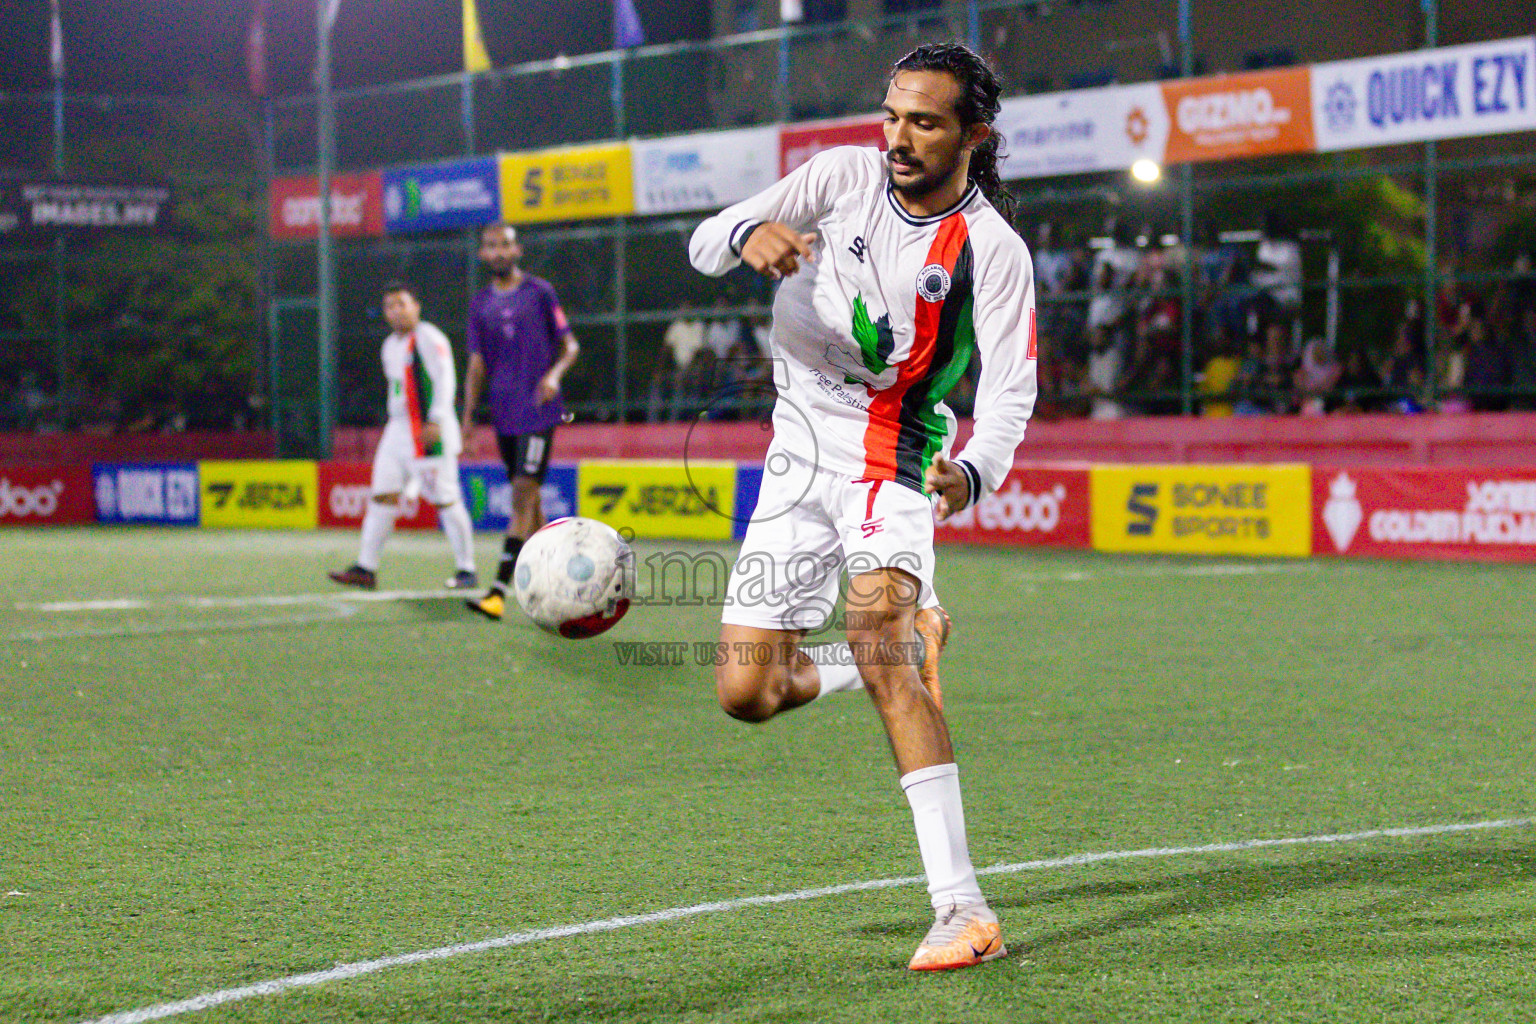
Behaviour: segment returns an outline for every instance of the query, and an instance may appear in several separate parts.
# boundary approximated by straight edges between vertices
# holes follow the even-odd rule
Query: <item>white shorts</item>
[[[450,454],[417,458],[409,422],[401,419],[391,419],[384,429],[374,456],[370,488],[373,495],[397,493],[408,497],[416,493],[433,505],[444,506],[455,504],[461,496],[457,457]]]
[[[825,627],[833,615],[842,579],[880,568],[900,568],[918,580],[920,608],[939,604],[934,589],[934,522],[931,502],[927,496],[896,482],[856,479],[822,470],[772,446],[765,460],[763,486],[730,578],[721,622],[777,630],[815,632]]]

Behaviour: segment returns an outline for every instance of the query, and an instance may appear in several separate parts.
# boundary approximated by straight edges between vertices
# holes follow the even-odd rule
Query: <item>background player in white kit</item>
[[[933,589],[934,523],[998,488],[1009,469],[1035,400],[1034,290],[1028,249],[993,204],[1012,205],[996,174],[999,82],[984,61],[962,45],[923,46],[895,64],[884,104],[886,153],[851,146],[824,151],[774,186],[702,223],[689,244],[694,267],[716,276],[743,262],[781,283],[775,301],[771,347],[779,396],[761,496],[731,578],[720,634],[724,657],[715,670],[719,702],[731,716],[756,723],[832,692],[864,688],[882,718],[912,811],[936,920],[908,965],[917,971],[964,967],[1005,954],[999,923],[982,895],[970,860],[956,766],[942,707],[936,664],[949,627]],[[955,422],[942,400],[965,370],[975,349],[982,359],[973,437],[953,462],[948,458]],[[829,621],[842,572],[848,575],[846,642],[799,649],[800,640]]]
[[[362,525],[358,561],[348,569],[327,573],[337,583],[374,590],[381,549],[399,517],[402,496],[418,493],[437,508],[438,518],[449,541],[457,572],[446,583],[452,589],[476,588],[472,523],[462,495],[457,462],[462,446],[459,422],[454,409],[456,379],[450,342],[440,329],[421,319],[420,303],[412,287],[402,282],[388,282],[382,290],[383,314],[393,332],[382,342],[381,359],[386,380],[388,419],[375,453],[370,487],[371,495]]]

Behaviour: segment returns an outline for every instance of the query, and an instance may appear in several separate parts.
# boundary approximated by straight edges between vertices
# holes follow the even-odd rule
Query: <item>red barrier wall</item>
[[[1478,466],[1536,466],[1536,413],[1228,418],[1141,417],[1114,421],[1075,420],[1032,423],[1016,457],[1026,462],[1212,462],[1217,463],[1316,462],[1348,466],[1459,465]],[[685,452],[707,458],[761,460],[771,435],[757,422],[610,426],[582,423],[561,428],[556,435],[555,458],[682,458]],[[337,459],[369,460],[378,431],[338,432]],[[491,429],[483,426],[467,441],[466,458],[498,459]],[[960,442],[970,434],[970,421],[960,422]]]
[[[201,459],[267,459],[275,457],[276,447],[273,435],[263,432],[188,432],[169,434],[102,435],[81,433],[50,434],[0,433],[0,464],[16,464],[162,461],[171,462],[194,461]]]
[[[1536,413],[1300,417],[1204,418],[1148,417],[1109,421],[1033,422],[1017,458],[1030,462],[1314,462],[1345,466],[1435,465],[1536,466]],[[271,434],[251,432],[103,436],[86,434],[0,434],[0,464],[73,463],[96,461],[189,461],[199,459],[273,458],[276,446]],[[702,458],[761,460],[771,435],[757,422],[722,423],[627,425],[576,424],[559,429],[554,457],[564,460],[587,458],[682,458],[686,452]],[[370,462],[380,430],[345,428],[336,430],[334,460]],[[467,441],[465,457],[473,461],[499,459],[491,429],[482,425]],[[969,436],[970,421],[961,421],[960,439]]]

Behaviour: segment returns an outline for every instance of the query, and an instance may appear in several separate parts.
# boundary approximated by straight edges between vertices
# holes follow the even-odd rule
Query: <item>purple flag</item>
[[[63,41],[58,0],[52,0],[51,4],[50,41],[50,59],[51,75],[56,81],[62,79],[64,75]]]
[[[645,44],[644,29],[632,0],[614,0],[613,16],[614,38],[615,49],[625,49]]]

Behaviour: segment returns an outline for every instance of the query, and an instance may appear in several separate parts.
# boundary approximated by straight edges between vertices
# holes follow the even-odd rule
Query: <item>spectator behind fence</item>
[[[1536,362],[1536,273],[1533,273],[1531,255],[1522,254],[1516,259],[1514,268],[1518,276],[1511,286],[1511,303],[1508,351],[1510,356],[1512,385],[1526,393],[1516,396],[1515,401],[1516,408],[1529,409],[1536,404]]]
[[[1213,222],[1206,221],[1200,230],[1198,259],[1196,265],[1197,301],[1206,338],[1221,339],[1225,331],[1233,340],[1244,332],[1248,302],[1250,298],[1247,263],[1240,248],[1233,243],[1221,241],[1219,231]]]
[[[1114,333],[1102,327],[1089,329],[1093,347],[1088,358],[1085,390],[1091,399],[1090,418],[1098,420],[1121,418],[1127,413],[1117,400],[1122,388],[1125,346],[1118,342]]]
[[[1269,322],[1283,322],[1288,334],[1301,309],[1302,254],[1295,230],[1286,217],[1272,208],[1264,213],[1262,235],[1255,256],[1255,266],[1250,274],[1250,282],[1257,290],[1256,307],[1261,331]]]
[[[1487,392],[1506,389],[1512,381],[1508,357],[1501,338],[1495,334],[1480,302],[1473,300],[1464,303],[1457,330],[1452,336],[1462,341],[1465,358],[1464,381],[1467,402],[1473,411],[1499,411],[1507,408],[1507,399],[1502,395],[1495,395]]]
[[[1206,362],[1198,380],[1200,394],[1203,398],[1201,412],[1203,416],[1215,418],[1232,417],[1234,410],[1231,399],[1242,365],[1237,353],[1231,332],[1223,330],[1213,353]]]
[[[1250,336],[1245,340],[1245,351],[1234,386],[1235,403],[1234,414],[1238,416],[1252,416],[1263,415],[1270,411],[1265,405],[1265,363],[1263,342],[1259,338]]]
[[[1264,394],[1263,403],[1268,413],[1282,414],[1293,411],[1291,401],[1291,389],[1295,361],[1291,356],[1290,325],[1280,320],[1270,320],[1265,324],[1263,338],[1264,368],[1262,381]]]
[[[1381,380],[1362,348],[1354,348],[1345,356],[1339,379],[1335,386],[1337,401],[1335,412],[1358,413],[1371,411],[1378,407],[1379,401],[1374,393],[1381,388]]]
[[[1414,320],[1405,318],[1398,326],[1394,339],[1393,349],[1381,372],[1384,387],[1392,392],[1391,409],[1400,412],[1419,412],[1423,408],[1420,404],[1425,380],[1424,362],[1420,354],[1413,330]]]
[[[1323,415],[1327,410],[1327,402],[1342,375],[1343,369],[1333,351],[1322,337],[1313,337],[1304,346],[1293,379],[1296,409],[1303,415]]]
[[[667,420],[680,420],[684,403],[691,405],[696,396],[696,381],[697,355],[703,347],[705,329],[702,321],[693,316],[692,305],[684,303],[678,317],[670,322],[663,336],[663,351],[658,355],[649,390],[647,408],[647,420],[654,423],[660,420],[664,391],[669,401]]]

